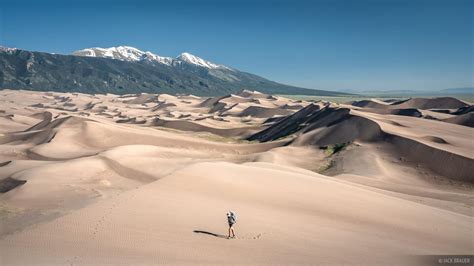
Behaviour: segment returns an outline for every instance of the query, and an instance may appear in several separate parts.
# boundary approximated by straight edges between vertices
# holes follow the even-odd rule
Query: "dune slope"
[[[240,166],[227,163],[202,163],[184,168],[160,180],[93,205],[56,220],[4,238],[0,241],[5,263],[83,263],[226,263],[230,261],[234,263],[311,263],[315,261],[323,263],[349,263],[357,258],[359,263],[400,262],[406,259],[400,254],[468,253],[471,249],[472,218],[351,186],[317,174],[264,164],[247,164]],[[231,207],[240,217],[236,229],[239,238],[232,240],[224,239],[226,224],[222,216]],[[390,217],[385,214],[387,207],[391,213]],[[31,248],[25,248],[27,242]]]

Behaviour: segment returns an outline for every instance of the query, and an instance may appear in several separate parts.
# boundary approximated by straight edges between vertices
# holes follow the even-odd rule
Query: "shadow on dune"
[[[0,168],[1,167],[5,166],[11,163],[12,161],[11,160],[9,161],[1,162],[0,164]]]
[[[206,231],[198,230],[197,230],[192,231],[197,234],[203,234],[212,236],[220,238],[224,238],[227,239],[227,236],[214,233]]]
[[[0,181],[0,193],[5,193],[20,186],[24,185],[27,181],[25,180],[19,180],[9,177],[6,178],[1,180]]]

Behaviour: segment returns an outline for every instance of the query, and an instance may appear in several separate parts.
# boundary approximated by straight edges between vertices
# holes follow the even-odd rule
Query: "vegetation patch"
[[[345,149],[350,143],[351,142],[345,142],[347,143],[342,143],[332,144],[328,146],[319,147],[322,149],[326,151],[325,152],[327,156],[331,156]]]
[[[320,166],[316,169],[312,170],[315,172],[319,174],[324,174],[324,172],[331,168],[334,164],[334,161],[332,160],[327,160],[324,164]]]
[[[338,153],[342,151],[352,143],[350,142],[344,142],[346,143],[341,143],[333,144],[326,146],[319,147],[322,151],[323,149],[326,156],[325,160],[326,160],[324,164],[321,165],[317,168],[312,171],[316,172],[320,174],[323,174],[330,169],[335,166],[336,160],[335,162],[336,158],[332,157],[333,155]]]

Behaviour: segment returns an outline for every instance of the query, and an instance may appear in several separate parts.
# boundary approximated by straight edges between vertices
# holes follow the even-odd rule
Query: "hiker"
[[[236,222],[237,221],[237,217],[235,213],[233,211],[229,211],[227,214],[227,218],[229,226],[228,233],[228,238],[233,238],[235,238],[235,234],[233,226]],[[232,233],[232,237],[231,236],[231,231]]]

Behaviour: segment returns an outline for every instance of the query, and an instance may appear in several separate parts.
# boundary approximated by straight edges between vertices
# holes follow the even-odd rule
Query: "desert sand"
[[[344,264],[377,265],[423,264],[421,255],[472,254],[474,247],[474,187],[474,153],[472,104],[453,98],[421,99],[387,102],[376,99],[342,104],[296,100],[249,91],[213,98],[202,98],[190,95],[89,95],[85,94],[2,90],[0,94],[0,264],[6,265],[174,264]],[[225,214],[230,210],[237,212],[236,239],[227,239],[227,222]]]

